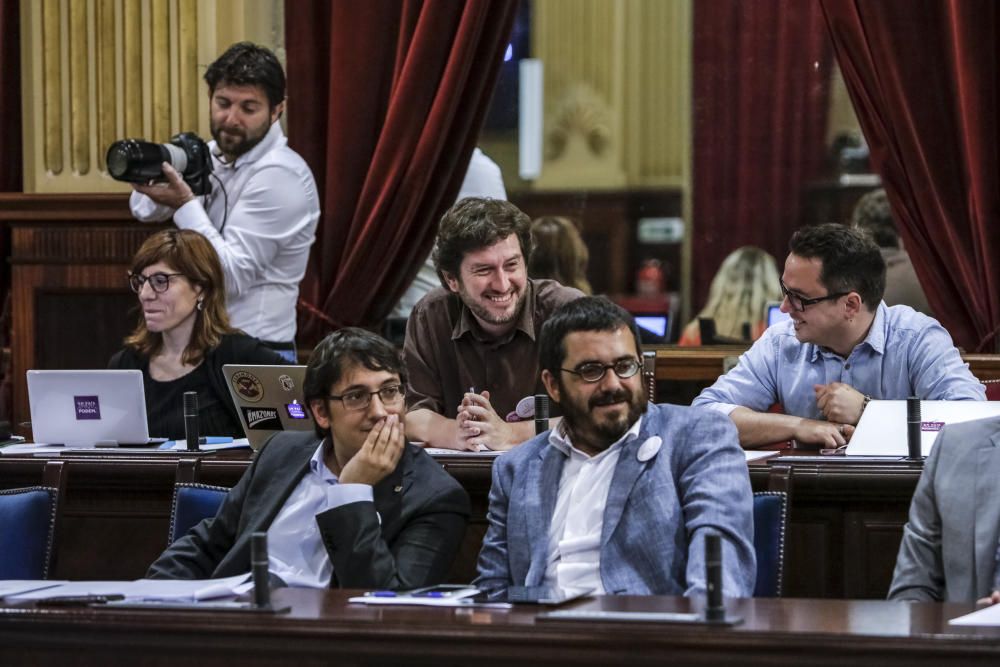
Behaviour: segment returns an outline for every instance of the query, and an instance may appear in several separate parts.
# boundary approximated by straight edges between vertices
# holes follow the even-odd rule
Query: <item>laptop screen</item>
[[[138,370],[28,370],[27,379],[33,438],[36,443],[92,446],[96,444],[143,444],[149,441],[142,372]]]
[[[781,302],[769,302],[766,307],[765,317],[768,328],[778,323],[792,319],[789,314],[780,311]]]
[[[273,366],[228,364],[223,366],[223,372],[249,443],[254,450],[259,449],[266,440],[276,433],[287,430],[301,430],[312,431],[314,427],[313,421],[304,401],[303,388],[306,367],[301,365],[277,365]]]
[[[669,342],[670,336],[670,315],[662,313],[644,313],[640,314],[632,314],[639,329],[640,337],[641,342],[647,344],[660,344]]]

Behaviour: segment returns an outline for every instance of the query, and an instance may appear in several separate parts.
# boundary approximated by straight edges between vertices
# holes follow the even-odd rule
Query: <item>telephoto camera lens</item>
[[[166,161],[170,162],[170,154],[165,145],[153,143],[135,139],[125,139],[114,143],[110,146],[107,154],[106,161],[109,174],[117,180],[140,183],[162,178],[162,171],[161,164]]]
[[[210,155],[206,144],[195,133],[182,133],[172,137],[170,143],[162,144],[149,142],[139,139],[126,139],[115,142],[109,147],[106,158],[108,173],[117,180],[135,183],[147,183],[151,181],[165,181],[161,165],[168,162],[182,177],[196,195],[204,195],[211,191],[211,187],[208,178],[212,168]]]

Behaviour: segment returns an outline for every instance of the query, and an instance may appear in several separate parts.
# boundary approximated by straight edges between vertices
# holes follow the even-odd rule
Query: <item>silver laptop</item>
[[[227,364],[223,366],[223,372],[250,446],[256,451],[271,436],[277,432],[289,430],[300,431],[312,431],[315,424],[304,401],[303,386],[306,366],[296,365],[283,365],[279,366]]]
[[[847,447],[846,455],[891,456],[908,456],[907,436],[907,413],[905,400],[872,400],[867,406]],[[939,431],[944,425],[969,421],[1000,415],[1000,401],[926,401],[921,401],[921,449],[923,457],[929,455]]]
[[[142,371],[137,370],[29,370],[26,375],[31,417],[33,438],[38,444],[63,444],[69,446],[111,446],[144,445],[150,443],[144,395]]]

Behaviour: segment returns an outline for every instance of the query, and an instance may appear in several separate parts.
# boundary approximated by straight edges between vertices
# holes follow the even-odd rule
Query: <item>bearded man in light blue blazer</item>
[[[488,516],[489,526],[479,558],[477,586],[495,596],[512,586],[548,586],[564,589],[591,589],[596,594],[641,594],[692,595],[705,591],[704,536],[718,532],[723,543],[723,591],[728,597],[752,596],[755,580],[751,491],[746,463],[732,421],[714,410],[646,403],[641,380],[641,349],[634,321],[627,312],[601,297],[585,297],[561,306],[542,327],[539,344],[542,379],[552,400],[560,404],[564,418],[558,426],[499,456],[494,465]]]

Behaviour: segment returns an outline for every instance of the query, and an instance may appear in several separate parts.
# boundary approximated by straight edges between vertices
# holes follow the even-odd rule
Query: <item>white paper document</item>
[[[233,597],[249,590],[252,586],[249,573],[227,578],[202,580],[161,580],[143,579],[132,581],[98,581],[38,582],[43,584],[56,583],[54,586],[6,595],[4,599],[11,602],[42,600],[57,597],[67,597],[113,595],[123,595],[125,600],[146,601],[198,601],[229,597]]]
[[[433,456],[440,456],[444,457],[453,456],[469,456],[485,458],[492,458],[497,456],[503,452],[492,450],[481,447],[479,451],[454,450],[450,449],[426,447],[424,451]]]
[[[1000,604],[996,604],[982,609],[950,620],[948,625],[965,626],[1000,626]]]
[[[0,580],[0,599],[5,599],[9,596],[20,595],[44,589],[56,587],[66,582],[50,580]]]
[[[907,409],[905,400],[872,400],[865,409],[846,450],[847,456],[908,456],[907,436]],[[925,457],[929,455],[939,431],[944,425],[992,417],[1000,414],[1000,401],[935,401],[923,400],[921,404],[921,454]]]

